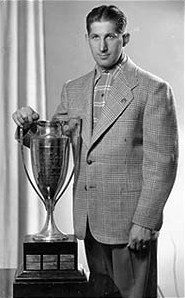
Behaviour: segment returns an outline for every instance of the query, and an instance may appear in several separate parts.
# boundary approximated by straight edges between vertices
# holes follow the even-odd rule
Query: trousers
[[[116,245],[103,244],[97,241],[92,235],[88,223],[87,226],[86,236],[84,240],[87,261],[90,271],[88,297],[111,297],[134,298],[157,298],[157,239],[151,241],[147,247],[147,249],[143,251],[134,251],[129,249],[126,244]]]

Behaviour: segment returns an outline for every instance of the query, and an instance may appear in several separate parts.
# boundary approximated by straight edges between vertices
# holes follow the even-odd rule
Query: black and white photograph
[[[116,1],[10,0],[0,0],[0,128],[0,298],[46,298],[79,297],[168,298],[185,298],[184,283],[184,96],[184,22],[185,4],[183,0]]]

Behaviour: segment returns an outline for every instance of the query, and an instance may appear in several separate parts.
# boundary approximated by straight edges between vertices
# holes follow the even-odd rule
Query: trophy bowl
[[[73,176],[75,170],[75,166],[79,153],[78,151],[80,147],[79,144],[80,137],[79,132],[79,125],[81,125],[79,119],[72,120],[72,126],[70,121],[40,121],[34,122],[32,128],[30,128],[30,151],[32,168],[33,174],[37,188],[34,184],[31,179],[26,167],[24,155],[24,135],[23,131],[20,137],[22,158],[26,174],[32,186],[44,204],[47,212],[45,224],[39,233],[32,236],[35,241],[59,241],[68,239],[68,235],[63,233],[56,225],[54,218],[54,209],[56,204],[59,200],[68,186]],[[67,183],[66,178],[68,172],[68,168],[70,155],[70,142],[72,142],[73,148],[74,167]],[[78,150],[74,152],[75,148]]]

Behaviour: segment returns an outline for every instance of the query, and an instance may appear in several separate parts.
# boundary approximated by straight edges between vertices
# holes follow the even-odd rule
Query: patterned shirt
[[[126,55],[124,57],[120,59],[118,64],[113,68],[109,70],[103,70],[96,66],[95,71],[94,89],[93,100],[93,130],[96,125],[101,115],[103,107],[104,107],[111,89],[112,83],[115,78],[116,78],[123,66],[127,58]]]

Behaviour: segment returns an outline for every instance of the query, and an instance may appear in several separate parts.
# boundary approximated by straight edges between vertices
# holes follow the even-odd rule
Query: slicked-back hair
[[[108,6],[106,5],[101,5],[103,6],[96,7],[90,11],[86,18],[86,27],[88,35],[90,34],[91,28],[91,24],[95,22],[106,21],[111,21],[115,23],[117,33],[122,33],[124,32],[127,25],[127,19],[124,13],[117,7],[113,5]]]

